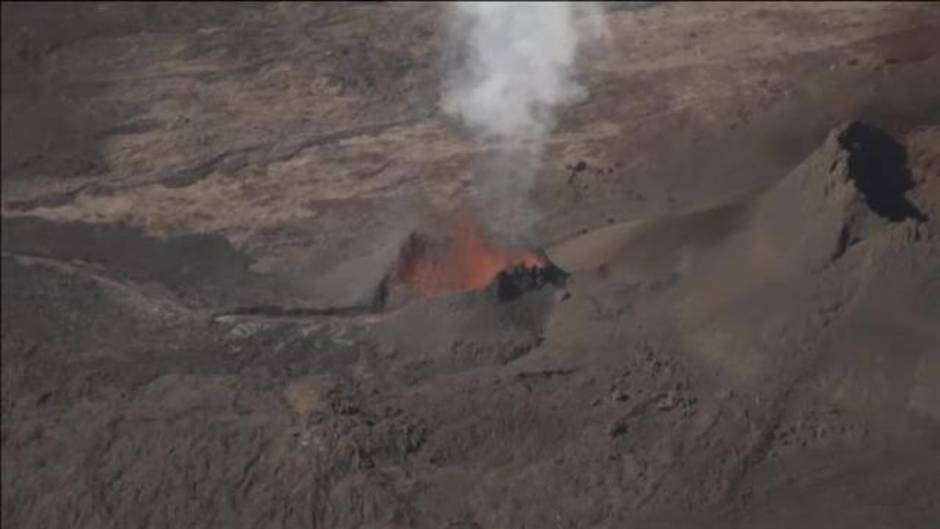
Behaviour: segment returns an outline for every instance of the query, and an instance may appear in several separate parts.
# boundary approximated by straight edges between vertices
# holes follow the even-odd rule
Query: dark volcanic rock
[[[501,301],[512,301],[527,292],[540,289],[547,285],[551,285],[558,288],[564,287],[568,274],[546,258],[542,266],[529,267],[524,265],[515,266],[501,272],[494,281],[497,298]]]

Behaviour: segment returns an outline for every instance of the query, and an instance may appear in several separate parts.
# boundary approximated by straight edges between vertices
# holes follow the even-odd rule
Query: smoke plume
[[[586,97],[586,91],[573,77],[578,48],[586,35],[579,34],[579,26],[592,32],[603,31],[600,6],[593,3],[565,2],[458,2],[452,9],[451,64],[445,81],[442,106],[445,113],[460,120],[487,143],[487,157],[480,161],[475,171],[473,189],[477,205],[485,205],[491,228],[512,225],[523,230],[535,220],[535,212],[528,199],[546,138],[555,126],[555,113],[560,106],[574,103]]]

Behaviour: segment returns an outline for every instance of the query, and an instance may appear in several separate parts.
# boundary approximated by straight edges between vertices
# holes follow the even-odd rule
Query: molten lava
[[[464,217],[456,221],[453,228],[453,242],[444,248],[429,248],[422,243],[414,241],[400,259],[397,277],[399,282],[410,284],[420,295],[429,296],[451,291],[462,291],[484,289],[503,270],[520,265],[531,268],[543,266],[543,260],[532,251],[519,249],[501,249],[490,243],[480,232],[473,222]]]

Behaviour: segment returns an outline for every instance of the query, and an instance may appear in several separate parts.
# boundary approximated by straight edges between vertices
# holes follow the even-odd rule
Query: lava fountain
[[[460,216],[453,224],[451,241],[445,245],[433,245],[421,236],[413,235],[403,247],[394,276],[397,283],[410,285],[419,296],[429,297],[445,293],[484,289],[503,272],[514,268],[541,269],[547,265],[546,261],[533,250],[518,248],[502,248],[489,241],[475,223],[466,216]]]

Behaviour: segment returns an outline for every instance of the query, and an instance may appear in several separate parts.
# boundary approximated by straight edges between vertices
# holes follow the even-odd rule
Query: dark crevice
[[[517,380],[534,379],[548,379],[560,376],[566,376],[578,372],[578,368],[568,368],[566,369],[549,369],[537,371],[525,371],[514,374]]]
[[[907,165],[907,155],[904,148],[889,135],[875,128],[860,122],[853,122],[838,137],[839,145],[849,152],[848,163],[848,174],[864,197],[869,208],[878,215],[893,222],[900,222],[910,218],[921,222],[927,220],[927,216],[916,207],[904,194],[915,185]]]
[[[838,259],[852,246],[861,241],[857,236],[853,234],[849,224],[844,224],[841,229],[836,244],[836,246],[830,259],[830,262]]]

